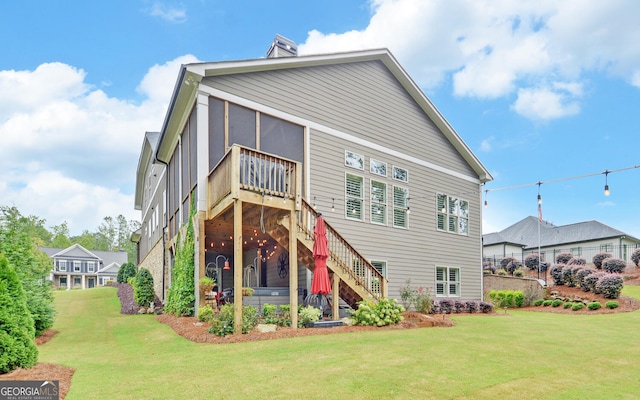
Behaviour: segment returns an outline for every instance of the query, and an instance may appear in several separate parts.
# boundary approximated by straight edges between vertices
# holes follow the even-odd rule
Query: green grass
[[[640,387],[640,345],[633,339],[640,322],[640,312],[596,315],[568,315],[538,312],[511,311],[505,316],[455,316],[456,327],[351,333],[223,345],[196,344],[179,337],[168,327],[155,321],[152,315],[120,315],[115,288],[97,288],[92,290],[55,292],[56,305],[59,312],[54,329],[61,332],[40,348],[40,361],[66,365],[76,370],[67,399],[109,398],[114,399],[394,399],[533,399],[636,398]],[[625,287],[624,295],[640,298],[640,287]]]

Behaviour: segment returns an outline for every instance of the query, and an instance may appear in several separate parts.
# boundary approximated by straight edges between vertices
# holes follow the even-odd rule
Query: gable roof
[[[179,134],[179,128],[183,122],[184,114],[192,104],[192,100],[196,94],[198,84],[205,77],[217,76],[231,74],[239,74],[287,69],[370,61],[378,61],[382,62],[399,83],[440,130],[447,139],[479,177],[480,182],[491,181],[493,177],[449,123],[395,59],[387,49],[370,50],[294,57],[271,58],[207,63],[196,63],[183,65],[179,74],[160,135],[160,141],[156,154],[156,159],[162,162],[167,163],[177,142]]]
[[[540,243],[538,243],[538,228],[539,220],[535,217],[529,216],[497,233],[491,233],[483,235],[483,246],[502,243],[509,243],[522,245],[526,248],[534,248],[539,246],[546,247],[564,244],[590,241],[609,238],[626,237],[635,240],[639,240],[632,236],[602,223],[594,220],[559,226],[554,225],[546,221],[540,222]]]
[[[146,132],[143,141],[138,164],[136,180],[136,185],[134,207],[137,211],[142,209],[142,202],[144,187],[144,182],[149,162],[153,158],[159,142],[160,136],[160,132]]]
[[[80,259],[97,259],[102,261],[103,265],[109,265],[115,263],[119,265],[128,262],[128,254],[124,251],[113,252],[107,251],[90,251],[79,244],[75,244],[65,249],[46,247],[39,247],[39,249],[52,258],[55,257],[65,257]]]

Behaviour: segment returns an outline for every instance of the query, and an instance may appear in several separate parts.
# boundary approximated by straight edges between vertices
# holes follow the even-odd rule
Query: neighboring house
[[[73,289],[80,288],[82,289],[105,285],[109,281],[115,282],[120,266],[127,262],[127,253],[123,251],[117,252],[95,251],[89,251],[79,244],[75,244],[65,249],[57,248],[40,247],[39,249],[48,255],[52,259],[53,268],[50,275],[54,288],[59,289]]]
[[[221,274],[221,287],[240,293],[242,286],[255,286],[259,293],[286,295],[292,311],[310,287],[313,269],[313,227],[320,211],[327,223],[331,259],[327,261],[335,294],[354,308],[359,300],[389,296],[397,299],[410,278],[412,287],[430,288],[437,298],[482,299],[481,243],[481,185],[493,178],[447,121],[386,49],[296,57],[294,44],[277,35],[266,59],[182,65],[158,141],[146,134],[138,168],[135,206],[142,211],[142,230],[134,239],[139,241],[141,267],[149,268],[165,285],[156,293],[164,299],[170,279],[168,272],[175,261],[178,233],[189,218],[190,204],[195,204],[196,276]],[[158,220],[165,224],[164,235],[159,231]]]
[[[495,263],[506,257],[514,257],[522,262],[528,254],[540,252],[542,260],[548,263],[555,263],[556,256],[561,253],[568,253],[585,258],[587,262],[591,263],[594,255],[601,252],[607,252],[630,263],[632,251],[640,246],[640,240],[630,235],[594,220],[559,226],[542,221],[532,215],[496,233],[483,234],[483,260]]]

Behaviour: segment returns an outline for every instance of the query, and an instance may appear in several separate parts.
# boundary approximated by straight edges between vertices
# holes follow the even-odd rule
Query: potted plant
[[[214,279],[206,276],[199,279],[199,286],[202,293],[207,293],[212,291],[216,283]]]
[[[242,290],[242,295],[245,296],[252,296],[254,292],[254,289],[249,287],[243,287]]]

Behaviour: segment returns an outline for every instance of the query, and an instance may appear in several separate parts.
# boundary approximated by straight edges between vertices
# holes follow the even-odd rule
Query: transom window
[[[395,166],[394,165],[392,169],[393,179],[404,182],[408,182],[408,172],[406,169]]]
[[[382,182],[375,181],[371,180],[371,222],[379,224],[386,224],[386,219],[387,211],[386,213],[387,201],[386,184]]]
[[[371,173],[383,176],[387,176],[387,164],[384,162],[372,159],[370,159],[370,171]]]
[[[466,200],[462,200],[445,194],[437,194],[437,229],[439,230],[462,235],[468,235],[469,204]]]
[[[393,189],[393,226],[395,227],[408,228],[408,205],[407,201],[408,195],[408,189],[402,187],[394,186]]]
[[[363,190],[364,182],[363,177],[350,174],[346,174],[345,184],[346,200],[346,218],[350,219],[363,220]]]
[[[460,269],[452,267],[436,267],[436,296],[441,297],[460,297]]]

